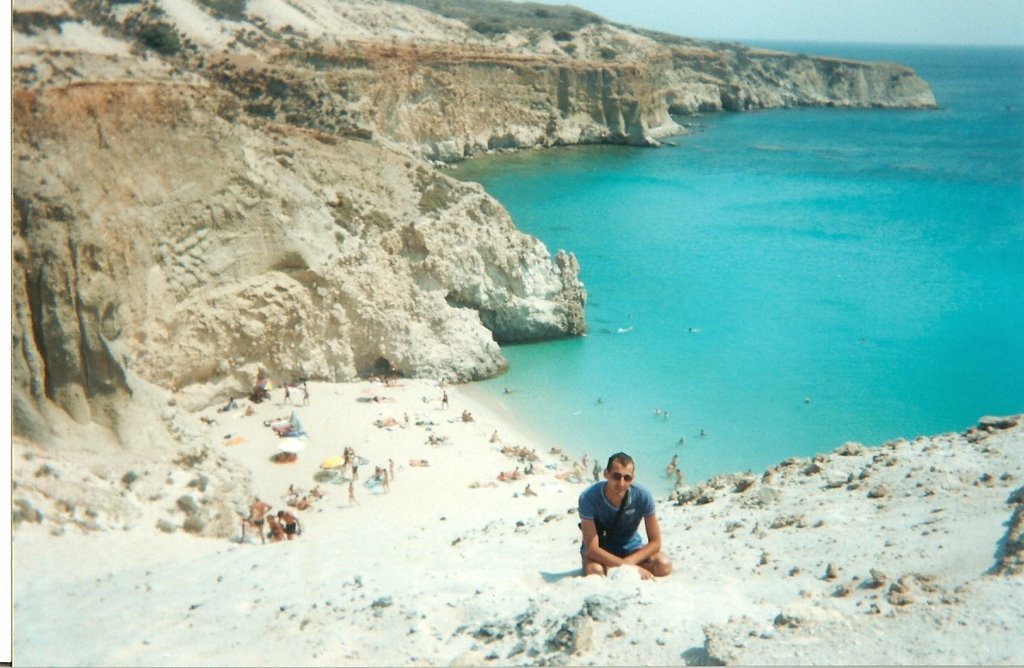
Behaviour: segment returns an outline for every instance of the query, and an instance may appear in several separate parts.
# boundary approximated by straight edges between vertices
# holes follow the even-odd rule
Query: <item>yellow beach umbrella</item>
[[[325,469],[336,468],[344,464],[344,458],[341,456],[333,456],[328,458],[321,462],[320,468]]]

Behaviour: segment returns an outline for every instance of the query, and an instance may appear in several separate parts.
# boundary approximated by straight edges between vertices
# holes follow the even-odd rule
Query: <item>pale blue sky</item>
[[[728,40],[768,40],[934,44],[1008,44],[1024,46],[1024,0],[572,0],[564,3],[592,11],[612,21],[689,37]]]

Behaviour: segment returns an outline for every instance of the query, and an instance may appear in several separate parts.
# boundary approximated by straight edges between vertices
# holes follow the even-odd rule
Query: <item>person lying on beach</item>
[[[538,457],[535,451],[521,446],[504,446],[501,450],[502,454],[511,457],[515,457],[521,461],[538,461]]]
[[[519,480],[524,476],[517,466],[513,471],[508,471],[502,472],[498,475],[497,479],[500,481],[508,481]]]
[[[428,460],[424,459],[409,459],[409,465],[415,467],[429,467],[430,465]]]
[[[635,466],[631,457],[621,451],[611,456],[604,471],[605,481],[592,484],[580,494],[578,508],[582,533],[581,557],[584,575],[606,575],[609,569],[625,565],[632,565],[638,567],[642,579],[665,576],[672,572],[671,560],[661,550],[661,537],[653,496],[645,487],[634,483]],[[645,545],[638,532],[641,519],[645,525],[648,541]]]
[[[290,499],[287,503],[290,507],[294,507],[298,510],[302,511],[306,510],[311,507],[312,503],[307,496],[304,496],[300,498],[294,498]]]

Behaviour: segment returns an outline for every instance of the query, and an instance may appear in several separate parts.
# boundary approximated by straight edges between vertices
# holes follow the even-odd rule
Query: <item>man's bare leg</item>
[[[671,561],[664,552],[659,552],[653,555],[639,565],[643,568],[647,570],[653,575],[657,577],[663,577],[669,575],[672,571],[672,565]]]
[[[581,555],[582,559],[582,564],[583,576],[585,577],[589,575],[606,575],[607,571],[604,565],[596,561],[589,559],[584,555]]]

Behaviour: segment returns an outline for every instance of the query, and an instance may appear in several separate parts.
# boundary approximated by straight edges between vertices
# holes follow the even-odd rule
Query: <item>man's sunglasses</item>
[[[622,474],[617,472],[613,472],[609,474],[615,481],[619,481],[623,479],[627,482],[632,482],[634,478],[632,475],[626,474]]]

